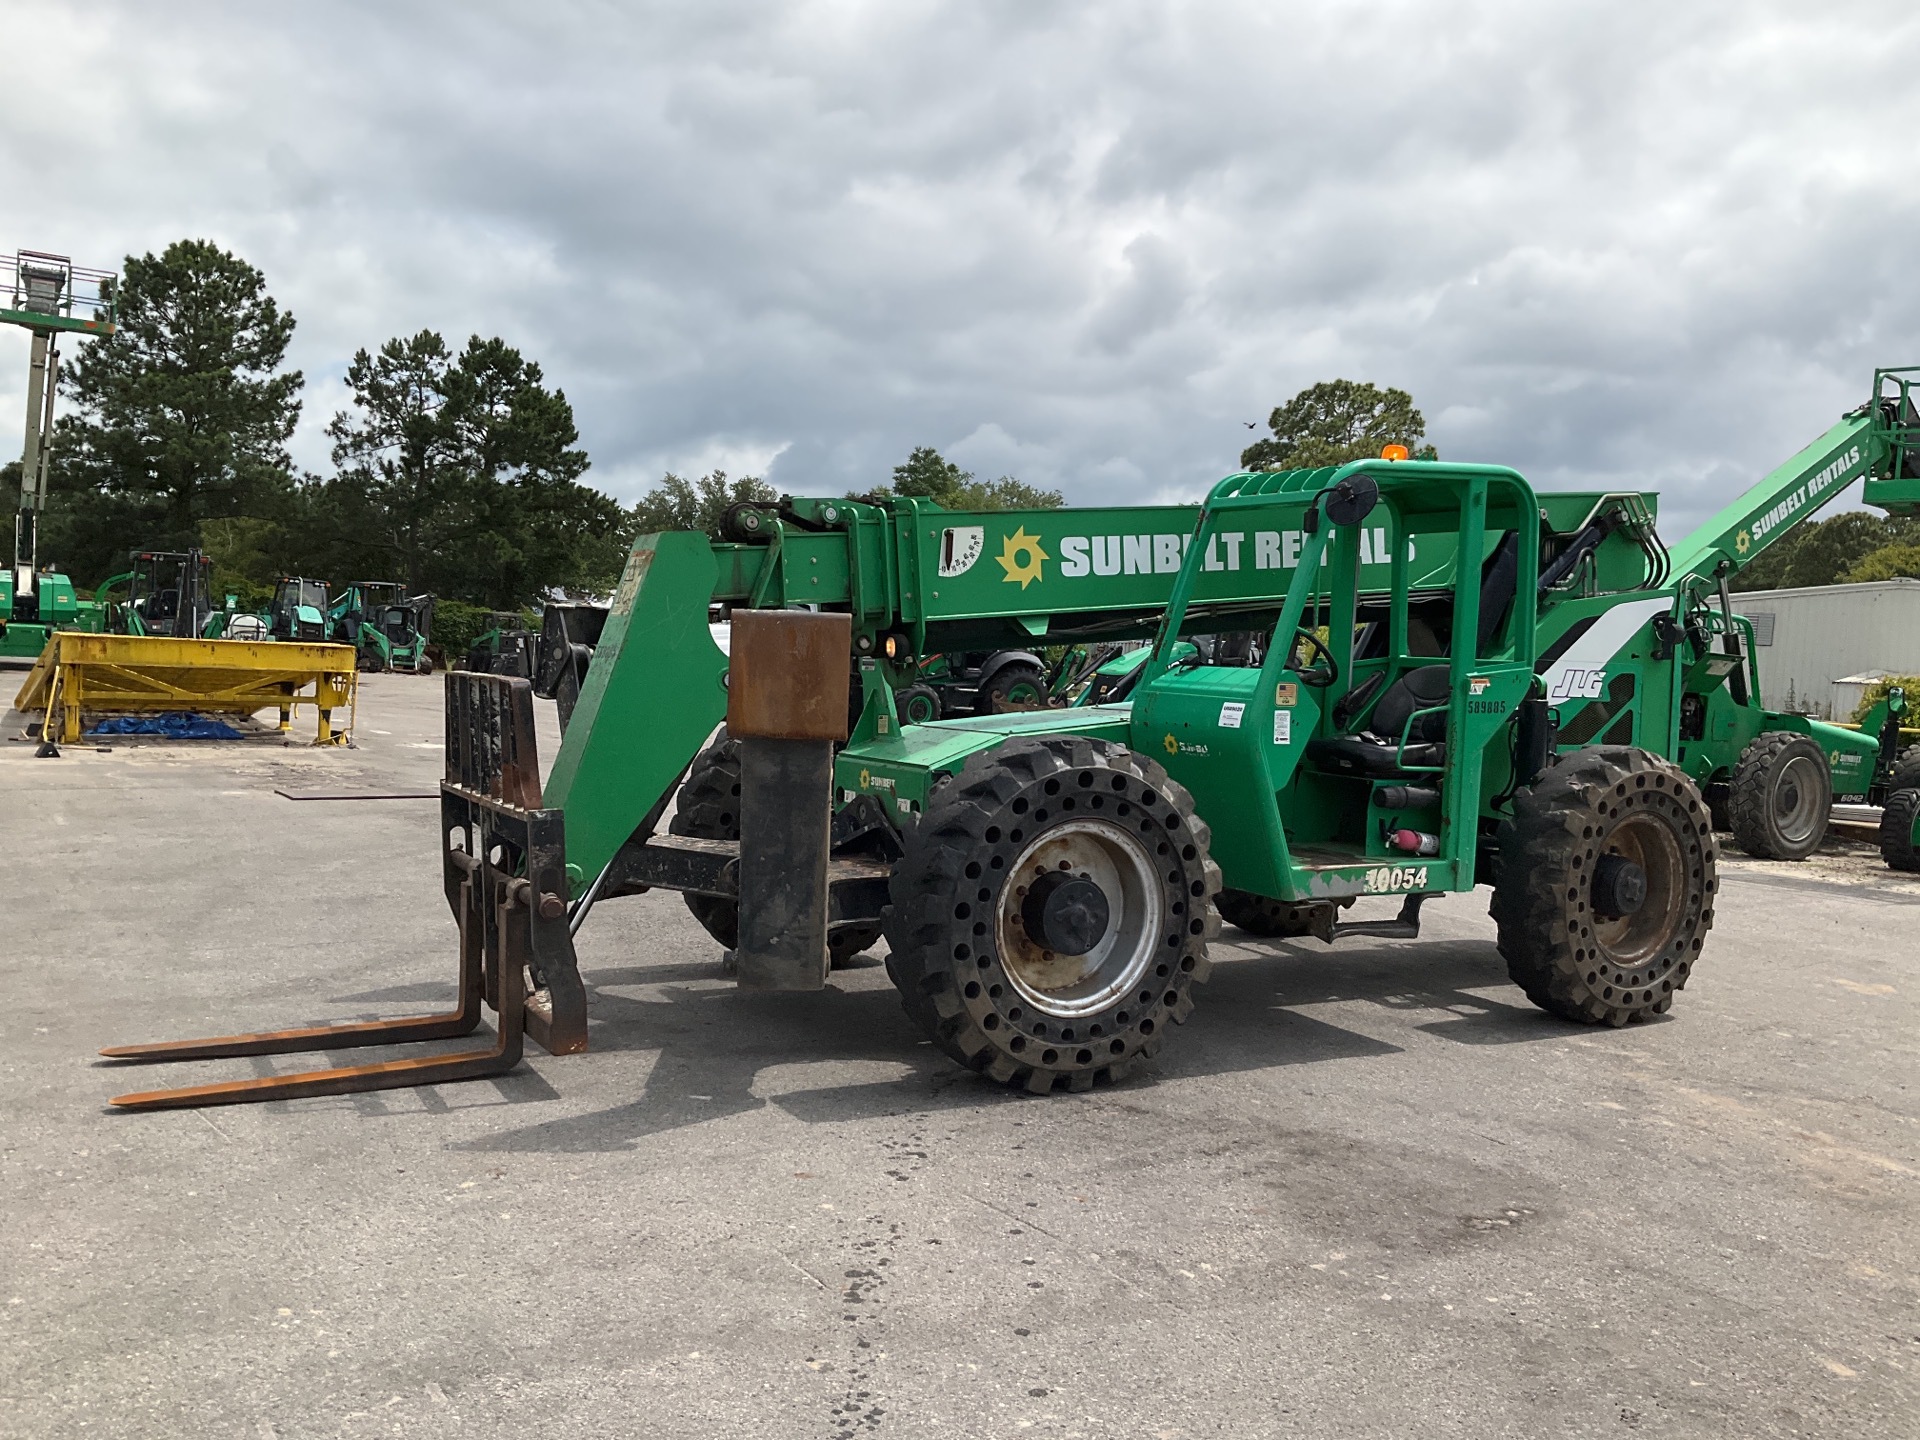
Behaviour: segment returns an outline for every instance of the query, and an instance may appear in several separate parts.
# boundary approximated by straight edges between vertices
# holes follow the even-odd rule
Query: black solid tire
[[[908,1012],[955,1061],[992,1079],[1040,1094],[1123,1078],[1160,1049],[1168,1025],[1182,1023],[1192,1009],[1191,989],[1208,975],[1207,945],[1219,928],[1209,900],[1219,885],[1219,869],[1208,857],[1209,828],[1194,815],[1191,797],[1155,763],[1119,745],[1080,737],[1017,738],[971,758],[955,780],[935,795],[893,872],[887,928],[890,970]],[[1036,991],[1032,966],[1039,942],[1013,940],[1020,874],[1038,847],[1065,844],[1111,845],[1133,869],[1140,908],[1122,898],[1106,931],[1120,964],[1089,975],[1085,995]],[[1131,947],[1123,943],[1128,925],[1138,927]]]
[[[1920,872],[1920,846],[1916,845],[1917,828],[1920,824],[1920,788],[1907,787],[1896,790],[1889,795],[1882,811],[1879,829],[1879,846],[1884,861],[1890,868],[1909,873]]]
[[[978,689],[975,705],[976,713],[983,716],[1001,713],[1011,709],[1038,708],[1045,703],[1047,688],[1045,673],[1040,667],[1024,661],[1017,661],[1006,665],[996,672],[988,683]],[[1010,698],[1015,690],[1029,687],[1037,699],[1035,705],[1017,704]]]
[[[924,724],[941,719],[942,707],[938,692],[931,685],[915,684],[903,688],[894,694],[896,709],[901,724]]]
[[[1215,897],[1215,904],[1223,920],[1249,934],[1264,937],[1300,937],[1312,934],[1312,907],[1223,887]]]
[[[695,758],[677,796],[676,811],[667,828],[673,834],[709,839],[735,840],[739,838],[740,765],[737,744],[722,727],[713,743]],[[738,910],[735,902],[717,897],[682,892],[688,910],[712,938],[730,951],[738,942]],[[881,937],[880,925],[845,926],[829,932],[830,968],[842,968]]]
[[[1634,747],[1597,747],[1571,752],[1514,798],[1512,817],[1500,825],[1497,875],[1491,911],[1510,976],[1538,1007],[1568,1020],[1618,1026],[1664,1013],[1686,981],[1712,923],[1717,882],[1715,845],[1708,809],[1693,783],[1671,763]],[[1594,908],[1596,863],[1609,853],[1640,862],[1647,879],[1647,898],[1637,913],[1609,919]]]
[[[1920,788],[1920,743],[1908,747],[1899,753],[1894,763],[1888,785],[1888,794],[1907,789]]]
[[[1741,754],[1730,783],[1728,813],[1736,845],[1757,859],[1800,860],[1813,853],[1825,837],[1832,803],[1832,782],[1826,753],[1808,736],[1792,732],[1764,732]],[[1810,794],[1803,787],[1814,786]]]
[[[1732,826],[1729,807],[1730,784],[1725,779],[1712,780],[1704,787],[1703,792],[1716,833],[1730,833]]]

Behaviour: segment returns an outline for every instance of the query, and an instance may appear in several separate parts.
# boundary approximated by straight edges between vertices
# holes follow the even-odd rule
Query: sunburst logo
[[[1163,739],[1163,747],[1169,755],[1177,755],[1179,751],[1179,743],[1177,739],[1172,733],[1168,733]]]
[[[1010,583],[1018,582],[1024,590],[1030,583],[1043,579],[1042,562],[1051,557],[1042,547],[1038,538],[1028,535],[1023,526],[1003,539],[1002,548],[997,560],[1005,572],[1005,580]]]
[[[1735,545],[1739,553],[1744,557],[1751,548],[1751,540],[1747,530],[1742,530],[1737,533]]]

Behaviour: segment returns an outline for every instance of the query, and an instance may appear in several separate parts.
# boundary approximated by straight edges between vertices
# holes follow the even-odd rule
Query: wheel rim
[[[1813,836],[1821,819],[1819,799],[1822,786],[1819,766],[1811,756],[1795,755],[1781,768],[1773,792],[1773,820],[1780,837],[1791,844],[1803,843]]]
[[[920,724],[929,723],[933,717],[933,703],[930,698],[923,696],[913,696],[908,699],[904,708],[904,717],[908,723]]]
[[[997,904],[997,931],[1002,964],[1010,982],[1036,1010],[1053,1017],[1072,1018],[1096,1012],[1133,988],[1149,967],[1165,925],[1165,902],[1158,873],[1148,855],[1125,829],[1103,820],[1075,820],[1052,828],[1028,844],[1011,867]],[[1079,955],[1060,955],[1029,934],[1021,912],[1031,884],[1044,875],[1063,872],[1094,881],[1106,896],[1109,918],[1104,934],[1092,948]]]
[[[1608,836],[1606,852],[1640,868],[1645,880],[1645,898],[1634,912],[1611,919],[1595,915],[1594,938],[1613,963],[1630,968],[1649,963],[1667,946],[1680,922],[1687,898],[1687,872],[1681,847],[1671,827],[1649,814],[1627,816]]]

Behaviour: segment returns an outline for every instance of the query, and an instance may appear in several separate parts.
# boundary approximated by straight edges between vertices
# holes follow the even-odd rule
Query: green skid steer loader
[[[1029,1090],[1079,1089],[1135,1069],[1189,1013],[1221,918],[1253,934],[1414,938],[1430,901],[1487,884],[1509,973],[1536,1005],[1574,1022],[1624,1024],[1665,1012],[1701,953],[1716,901],[1713,787],[1753,844],[1803,854],[1831,792],[1865,794],[1876,740],[1761,708],[1752,632],[1728,601],[1729,574],[1862,476],[1870,504],[1920,506],[1920,434],[1902,372],[1882,372],[1874,398],[1672,551],[1653,535],[1654,497],[1638,493],[1540,494],[1506,467],[1385,459],[1332,468],[1228,476],[1201,507],[967,515],[922,502],[793,501],[744,521],[725,544],[683,533],[640,537],[612,603],[549,779],[540,783],[529,684],[513,677],[450,675],[442,824],[446,894],[461,933],[459,1006],[443,1016],[112,1050],[130,1060],[278,1053],[468,1034],[489,1004],[501,1021],[488,1049],[119,1098],[132,1109],[334,1093],[498,1073],[518,1061],[523,1033],[556,1055],[587,1048],[586,1010],[570,937],[599,900],[673,889],[733,952],[742,987],[805,990],[825,985],[831,961],[885,935],[906,1011],[960,1064]],[[1152,639],[1122,702],[902,725],[894,698],[928,653],[1016,646]],[[1343,918],[1364,897],[1397,899],[1393,917]],[[732,617],[731,655],[714,644],[709,606]]]

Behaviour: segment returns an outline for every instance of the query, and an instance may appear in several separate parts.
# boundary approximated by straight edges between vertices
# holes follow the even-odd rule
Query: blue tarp
[[[242,733],[221,721],[184,712],[170,712],[155,716],[122,716],[104,720],[87,733],[94,735],[142,735],[181,739],[237,740],[245,738]]]

